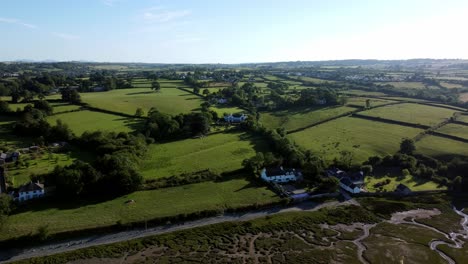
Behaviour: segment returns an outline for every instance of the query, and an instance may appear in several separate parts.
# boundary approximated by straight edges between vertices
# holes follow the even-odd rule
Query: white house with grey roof
[[[261,177],[264,181],[271,182],[283,183],[293,181],[297,181],[299,177],[303,175],[298,171],[294,169],[285,169],[284,170],[282,166],[279,167],[273,168],[266,168],[262,169],[261,173]]]

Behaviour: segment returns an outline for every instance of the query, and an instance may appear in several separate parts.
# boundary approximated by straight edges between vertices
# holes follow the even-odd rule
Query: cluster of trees
[[[65,167],[57,166],[54,171],[43,176],[44,180],[47,185],[55,185],[58,195],[65,198],[88,197],[96,197],[120,195],[135,191],[139,189],[143,183],[143,178],[138,171],[139,160],[143,157],[146,152],[147,146],[144,136],[135,136],[125,133],[107,133],[98,131],[96,132],[85,132],[81,137],[75,140],[84,148],[98,156],[92,164],[80,161],[76,161],[72,164]]]
[[[414,153],[416,149],[414,143],[411,139],[404,139],[401,143],[400,148],[400,152],[394,155],[388,155],[384,157],[376,156],[371,157],[364,163],[372,168],[379,167],[398,167],[402,169],[402,175],[410,175],[437,182],[441,184],[448,185],[452,184],[453,188],[460,190],[464,188],[464,190],[468,190],[468,177],[462,177],[468,171],[468,161],[457,157],[448,162],[444,162],[424,155]]]
[[[10,213],[12,212],[13,208],[13,200],[9,195],[5,194],[0,194],[0,230],[2,229],[3,225],[7,218]]]
[[[53,109],[47,101],[42,100],[34,101],[34,105],[26,105],[18,121],[14,125],[14,133],[18,135],[39,138],[43,142],[44,140],[51,141],[68,141],[72,140],[74,136],[67,124],[61,122],[61,120],[57,120],[56,125],[52,126],[47,122],[46,117],[52,113]]]
[[[235,85],[222,89],[216,93],[208,94],[207,98],[210,102],[216,98],[223,98],[227,99],[227,103],[248,108],[251,108],[258,104],[263,104],[263,96],[260,96],[261,89],[256,86],[252,83],[246,83],[239,87],[236,83]]]
[[[77,90],[68,88],[64,88],[60,90],[61,94],[62,101],[67,102],[74,104],[80,104],[81,102],[81,97]]]
[[[209,132],[212,121],[217,119],[217,115],[216,112],[197,112],[186,114],[181,114],[174,116],[159,112],[157,109],[153,108],[148,112],[148,117],[144,126],[144,134],[148,137],[152,138],[155,140],[162,140],[187,137],[192,136],[203,135]]]

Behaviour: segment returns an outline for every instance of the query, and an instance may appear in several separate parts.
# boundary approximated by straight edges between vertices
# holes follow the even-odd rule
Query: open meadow
[[[83,102],[88,103],[90,106],[106,110],[124,113],[130,115],[134,115],[137,108],[142,108],[145,113],[146,113],[153,107],[164,113],[175,115],[181,113],[187,113],[199,109],[203,100],[199,97],[190,93],[174,88],[161,88],[160,92],[155,92],[147,88],[135,88],[131,89],[121,89],[104,92],[84,93],[81,95]]]
[[[298,108],[278,111],[270,112],[265,112],[261,113],[260,121],[262,125],[268,128],[273,129],[282,127],[288,130],[293,130],[305,127],[312,124],[322,121],[329,118],[354,111],[356,108],[349,107],[345,106],[339,106],[337,107],[325,107],[303,108]]]
[[[384,123],[349,117],[344,117],[295,133],[289,134],[288,137],[298,144],[300,147],[318,154],[328,161],[332,161],[333,159],[338,157],[340,152],[345,150],[351,151],[354,155],[353,163],[360,163],[367,160],[368,157],[376,155],[384,156],[388,154],[392,155],[398,151],[401,140],[407,137],[412,138],[422,131],[421,129]]]
[[[437,130],[435,131],[445,134],[455,136],[466,139],[468,140],[468,126],[450,123],[448,124],[443,126]]]
[[[450,160],[454,157],[459,156],[464,157],[468,157],[468,143],[466,143],[441,137],[433,136],[424,136],[420,141],[416,142],[416,152],[431,156],[431,157],[440,159],[445,160]]]
[[[362,115],[387,119],[415,124],[419,124],[423,125],[432,126],[437,124],[452,117],[455,112],[454,110],[417,104],[407,103],[402,103],[404,104],[391,105],[365,111],[360,113]]]
[[[53,233],[113,225],[119,222],[123,224],[131,222],[149,220],[160,217],[173,216],[179,214],[188,214],[200,211],[233,208],[279,201],[280,198],[266,187],[259,187],[245,179],[233,179],[221,182],[206,182],[162,189],[136,192],[108,201],[89,204],[82,204],[78,202],[70,202],[62,203],[58,200],[50,200],[46,203],[36,203],[32,208],[23,208],[20,212],[9,217],[0,235],[1,240],[37,233],[38,228],[46,226],[51,234]],[[134,203],[125,203],[129,200],[134,200]]]
[[[151,145],[145,159],[141,163],[141,172],[146,179],[152,179],[200,171],[208,169],[217,173],[233,171],[242,168],[242,161],[255,155],[256,151],[267,151],[267,146],[262,140],[243,133],[220,133],[194,139],[187,139],[173,142]]]
[[[130,132],[134,130],[138,127],[142,120],[137,119],[119,116],[100,112],[84,110],[84,111],[71,112],[67,113],[53,115],[48,117],[47,120],[51,125],[55,125],[56,121],[60,119],[64,123],[68,125],[75,135],[80,136],[83,132],[88,131],[94,131],[99,130],[103,131],[126,132]]]

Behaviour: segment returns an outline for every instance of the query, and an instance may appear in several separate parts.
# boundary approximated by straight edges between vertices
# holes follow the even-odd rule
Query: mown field
[[[212,210],[247,206],[256,203],[260,204],[279,201],[278,197],[266,187],[258,187],[244,179],[234,179],[222,182],[207,182],[149,191],[141,191],[129,194],[109,201],[90,204],[70,203],[60,203],[60,201],[53,200],[42,203],[36,203],[30,208],[24,208],[21,213],[14,214],[9,217],[0,235],[0,240],[36,233],[39,227],[47,226],[48,230],[52,233],[113,225],[119,221],[125,223],[148,220],[155,218],[207,210]],[[133,204],[126,204],[127,200],[135,200]]]
[[[200,105],[203,101],[200,97],[175,88],[162,88],[160,92],[155,92],[147,88],[134,88],[132,89],[124,89],[114,90],[106,92],[86,93],[81,94],[82,100],[91,106],[107,110],[133,115],[135,114],[137,108],[142,108],[146,114],[153,106],[162,112],[175,115],[181,113],[187,113],[199,109]]]
[[[130,132],[139,126],[141,120],[119,116],[105,113],[85,110],[86,111],[81,111],[58,114],[47,117],[47,121],[52,125],[55,125],[56,121],[60,119],[64,123],[68,125],[75,135],[80,136],[83,132],[88,131],[93,131],[100,130],[104,131],[125,132]]]
[[[273,129],[281,127],[285,128],[287,130],[292,130],[305,127],[312,124],[322,121],[326,119],[356,110],[356,108],[344,106],[337,107],[326,107],[304,108],[300,108],[271,112],[267,112],[261,113],[260,121],[262,125],[268,128]]]
[[[394,86],[395,88],[412,89],[424,89],[425,87],[425,85],[421,82],[386,82],[382,83],[377,83],[383,85],[384,85],[388,84]]]
[[[268,148],[262,140],[242,133],[220,133],[201,138],[193,139],[189,139],[166,143],[150,145],[146,158],[141,163],[141,172],[146,179],[151,179],[165,177],[209,169],[217,173],[233,171],[242,168],[242,161],[253,156],[259,151],[266,151]]]
[[[346,90],[342,92],[344,94],[360,96],[386,96],[387,94],[380,92],[371,91],[355,90]]]
[[[410,123],[431,126],[435,125],[453,116],[456,111],[448,109],[417,104],[407,103],[381,107],[380,108],[372,109],[360,113],[360,114],[373,117],[378,117],[382,118]]]
[[[426,136],[416,143],[416,152],[421,153],[440,159],[445,160],[449,160],[454,157],[459,156],[468,157],[468,143],[464,143],[462,142],[444,138],[435,136]]]
[[[462,122],[468,123],[468,115],[461,115],[457,117],[457,121],[458,120]]]
[[[384,191],[385,192],[393,192],[400,183],[405,185],[413,191],[439,190],[444,190],[447,188],[444,186],[442,186],[434,182],[422,179],[419,179],[412,176],[401,176],[391,175],[393,176],[373,177],[369,176],[365,178],[365,188],[370,192]],[[386,180],[390,180],[390,183],[383,185],[381,189],[376,186],[376,184],[381,183]]]
[[[304,148],[320,155],[327,160],[331,161],[338,156],[341,151],[346,150],[350,151],[354,153],[354,163],[360,163],[367,160],[368,156],[393,154],[398,151],[401,140],[407,137],[412,138],[423,130],[410,127],[389,124],[381,122],[377,122],[356,118],[348,117],[344,117],[295,133],[289,134],[288,137],[295,141],[298,145]]]
[[[448,124],[443,126],[437,130],[435,131],[445,134],[455,136],[462,138],[468,139],[468,126],[450,123]]]

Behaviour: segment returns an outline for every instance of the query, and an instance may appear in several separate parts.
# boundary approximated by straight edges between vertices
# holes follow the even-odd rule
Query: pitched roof
[[[396,188],[396,191],[401,191],[399,192],[407,191],[405,190],[411,191],[411,189],[405,185],[400,183]]]
[[[24,185],[20,187],[19,192],[29,192],[38,190],[42,190],[44,189],[44,185],[39,183],[30,182],[30,183]]]
[[[340,182],[345,185],[353,189],[356,187],[358,187],[347,177],[345,177],[341,179]]]
[[[272,168],[266,168],[266,175],[269,177],[283,175],[285,175],[285,171],[280,167],[276,167]]]

